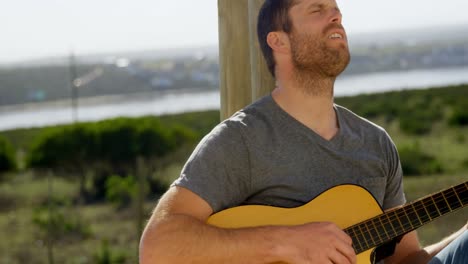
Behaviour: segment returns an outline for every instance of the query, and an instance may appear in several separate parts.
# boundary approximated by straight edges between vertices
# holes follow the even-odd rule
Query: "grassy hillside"
[[[84,203],[79,200],[79,183],[49,172],[40,174],[23,169],[16,172],[11,172],[3,175],[0,179],[0,232],[6,239],[0,240],[0,263],[47,263],[51,255],[56,263],[137,263],[136,258],[140,224],[137,219],[139,212],[134,199],[127,207],[120,207],[108,200],[94,203]],[[409,201],[468,179],[468,124],[464,122],[467,106],[468,85],[444,88],[357,96],[337,99],[337,103],[349,108],[385,128],[392,137],[399,149],[403,162],[412,173],[405,173],[404,183]],[[466,209],[435,221],[419,230],[422,243],[427,244],[437,241],[466,223],[468,216]],[[218,121],[219,113],[215,111],[166,116],[160,117],[161,122],[167,125],[183,123],[201,134],[207,133]],[[193,149],[184,149],[179,153],[150,173],[153,177],[157,177],[166,187],[177,177],[184,162]],[[0,134],[11,141],[17,150],[20,162],[36,137],[40,135],[43,128],[3,131]],[[160,194],[152,193],[144,204],[144,218],[148,218]],[[53,248],[47,248],[49,239],[53,241]]]

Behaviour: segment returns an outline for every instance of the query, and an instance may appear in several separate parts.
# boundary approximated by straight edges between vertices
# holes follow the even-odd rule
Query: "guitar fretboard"
[[[403,206],[394,209],[375,217],[350,227],[344,230],[353,239],[353,246],[357,254],[386,243],[400,236],[416,229],[428,223],[441,216],[456,210],[462,208],[468,204],[468,181],[437,193],[425,197]]]

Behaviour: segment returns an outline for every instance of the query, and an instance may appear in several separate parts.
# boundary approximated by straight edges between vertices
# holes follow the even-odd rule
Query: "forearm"
[[[147,227],[142,238],[140,246],[140,263],[144,264],[161,263],[265,263],[275,262],[279,260],[276,253],[275,236],[278,232],[279,228],[268,227],[241,229],[222,229],[208,225],[192,217],[181,215],[171,215],[162,220],[155,221]]]
[[[448,237],[437,243],[426,247],[424,249],[428,254],[431,258],[435,256],[436,255],[448,245],[457,238],[465,231],[467,230],[468,225],[465,225],[464,227],[459,230]]]
[[[459,230],[451,235],[445,238],[441,241],[437,243],[428,246],[407,256],[401,263],[408,264],[428,263],[431,259],[435,256],[463,233],[465,231],[468,229],[468,224]]]

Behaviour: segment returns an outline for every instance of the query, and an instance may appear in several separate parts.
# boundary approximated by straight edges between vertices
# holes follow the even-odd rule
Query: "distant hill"
[[[73,79],[79,84],[78,97],[90,97],[102,95],[123,94],[172,89],[202,88],[217,89],[219,84],[218,46],[193,47],[184,49],[171,49],[95,54],[75,57],[76,76],[72,76],[69,57],[61,57],[47,58],[0,66],[0,105],[19,104],[63,99],[72,96],[70,80]],[[351,63],[343,74],[347,75],[389,71],[404,71],[414,69],[457,67],[464,67],[468,65],[468,25],[460,26],[388,32],[369,33],[349,36],[352,56]]]
[[[426,43],[453,43],[468,42],[468,25],[454,25],[452,26],[445,26],[426,28],[422,28],[393,31],[366,33],[357,34],[349,36],[349,41],[351,46],[361,46],[376,45],[381,46],[399,44],[416,45]]]
[[[108,53],[103,53],[83,55],[75,55],[77,61],[82,64],[106,64],[113,63],[120,58],[123,58],[135,61],[138,60],[143,61],[165,59],[180,59],[197,57],[204,56],[202,57],[217,58],[218,56],[219,50],[217,45],[210,45],[206,46],[181,48],[172,48],[152,50],[131,51],[127,51]],[[4,64],[0,64],[0,68],[32,67],[43,66],[47,66],[68,65],[70,56],[55,56],[53,57],[48,57],[14,63]]]
[[[393,31],[364,33],[349,35],[349,41],[351,48],[357,48],[365,46],[385,46],[398,44],[413,45],[418,45],[426,43],[468,43],[468,25],[455,25],[451,26],[446,26],[426,28],[421,28]],[[175,58],[176,59],[203,55],[212,58],[217,57],[219,52],[218,46],[214,44],[206,46],[179,48],[172,48],[151,50],[133,51],[126,51],[110,53],[91,54],[78,56],[81,63],[88,63],[92,64],[101,63],[107,63],[118,58],[127,58],[133,60],[149,60]],[[46,65],[59,65],[68,64],[69,59],[68,56],[64,57],[56,56],[20,62],[21,63],[0,64],[0,68],[9,67],[24,67]]]

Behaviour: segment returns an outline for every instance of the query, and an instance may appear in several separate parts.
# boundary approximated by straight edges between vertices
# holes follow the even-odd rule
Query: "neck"
[[[272,93],[273,98],[281,108],[297,120],[312,130],[326,140],[332,139],[338,131],[338,121],[333,106],[333,82],[317,81],[309,80],[309,85],[313,85],[314,82],[317,86],[309,88],[303,86],[294,79],[287,82],[278,81],[278,86]],[[326,89],[327,86],[329,92],[305,92],[305,89],[309,89],[314,90],[315,87],[322,89]]]
[[[285,86],[287,86],[302,92],[304,96],[315,97],[324,97],[333,98],[334,94],[334,83],[336,79],[335,77],[324,77],[316,73],[302,70],[298,69],[294,69],[291,74],[292,78],[291,78],[285,82]]]

